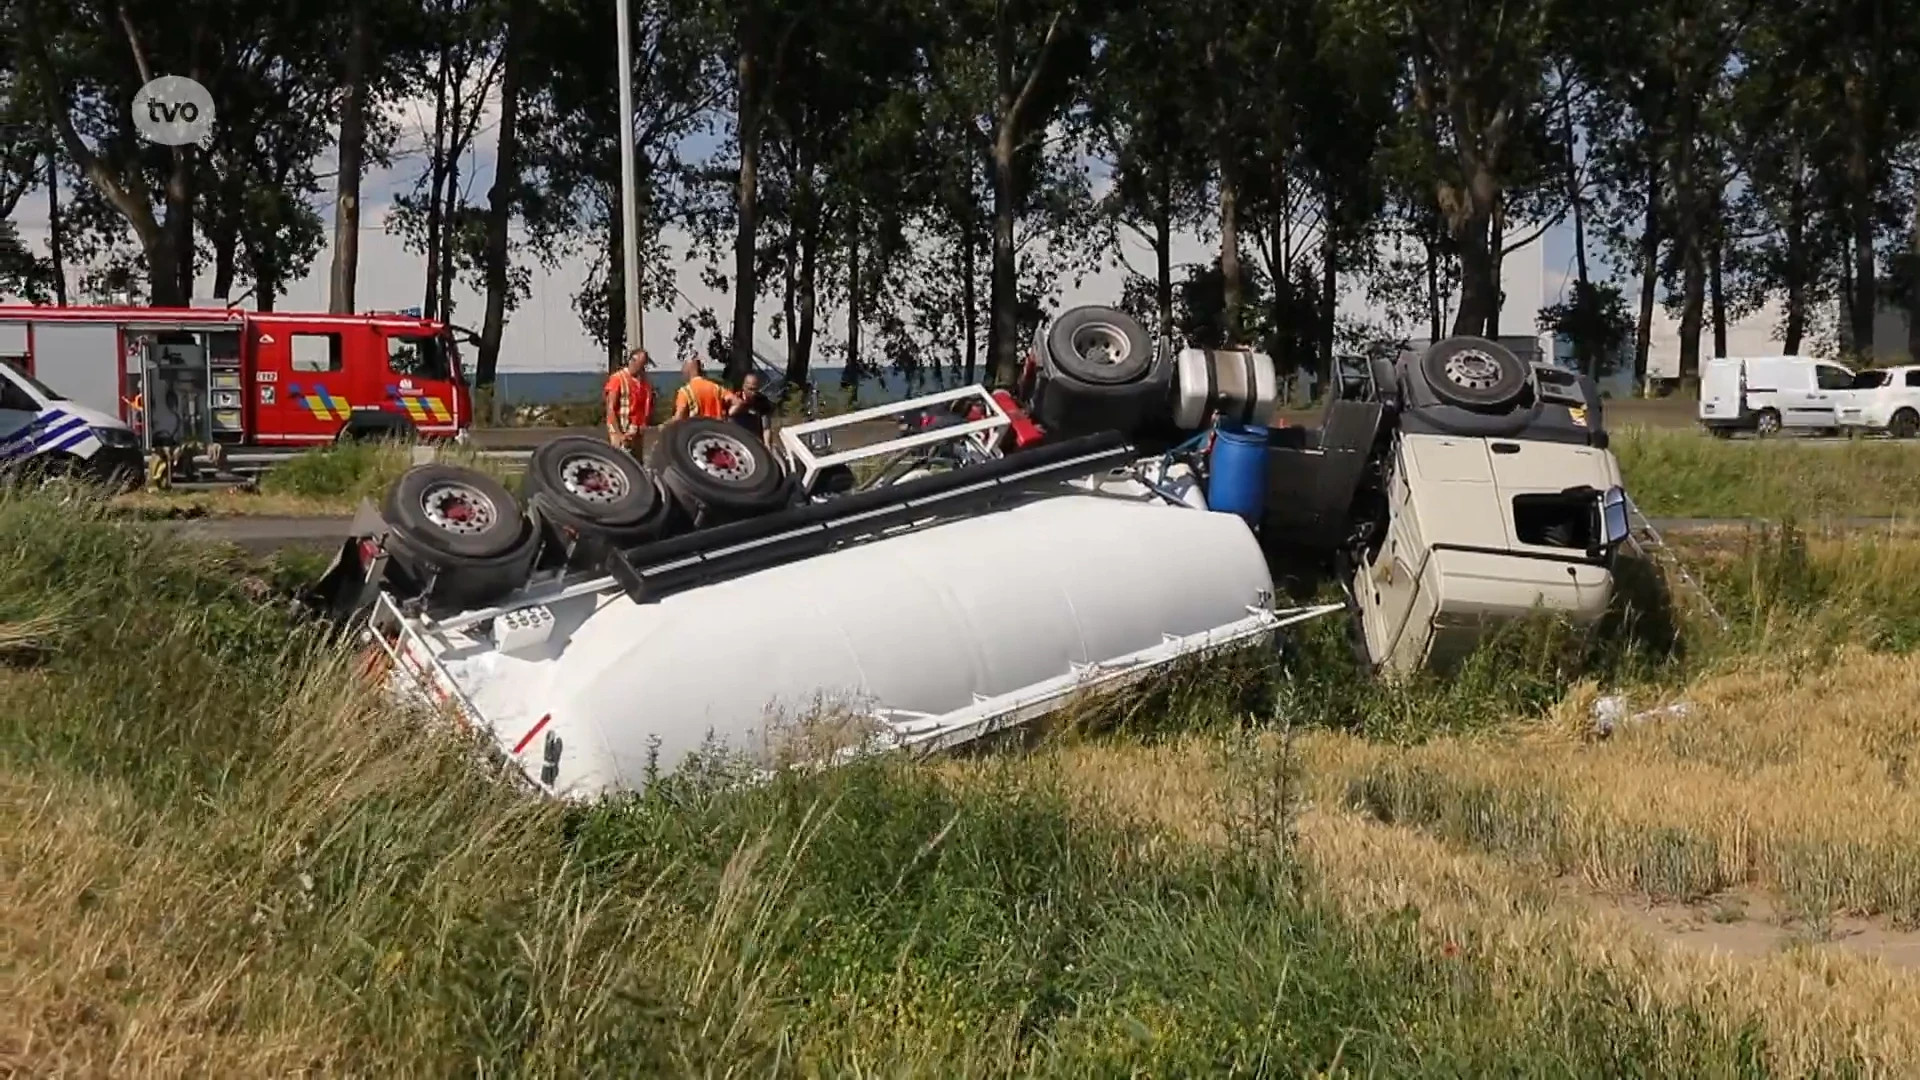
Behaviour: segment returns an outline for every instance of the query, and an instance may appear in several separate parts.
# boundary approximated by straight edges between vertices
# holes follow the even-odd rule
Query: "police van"
[[[28,470],[47,475],[66,475],[127,487],[138,483],[144,469],[139,437],[122,420],[71,401],[10,364],[0,362],[0,477],[14,476]]]

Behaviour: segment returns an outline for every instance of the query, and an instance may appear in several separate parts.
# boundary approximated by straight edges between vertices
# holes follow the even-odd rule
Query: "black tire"
[[[1060,374],[1087,384],[1109,386],[1131,383],[1146,377],[1154,367],[1155,353],[1150,337],[1138,321],[1120,311],[1096,306],[1082,306],[1065,311],[1046,328],[1044,341],[1049,359]]]
[[[1419,362],[1421,374],[1435,395],[1444,403],[1463,408],[1483,410],[1507,408],[1517,403],[1527,387],[1531,374],[1529,366],[1510,350],[1496,342],[1481,338],[1462,336],[1442,340],[1424,353]]]
[[[1890,419],[1889,432],[1896,439],[1909,439],[1920,435],[1920,414],[1910,408],[1902,408]]]
[[[648,464],[666,491],[695,519],[763,514],[785,506],[789,492],[788,475],[767,444],[738,425],[720,420],[697,418],[671,422],[662,428],[648,453]]]
[[[1756,435],[1763,438],[1778,435],[1782,429],[1781,417],[1777,411],[1767,407],[1756,414]]]
[[[423,597],[430,608],[440,610],[482,607],[499,601],[526,583],[542,550],[543,530],[534,522],[522,519],[526,528],[515,544],[500,554],[484,558],[459,556],[421,547],[412,535],[393,529],[385,540],[389,556],[403,574],[425,590]]]
[[[628,529],[660,517],[665,502],[652,475],[629,453],[587,436],[561,436],[534,449],[522,478],[521,493],[529,502],[537,495],[545,495],[544,513],[559,523],[614,530]]]
[[[403,538],[409,547],[459,560],[491,560],[516,551],[534,529],[518,502],[502,484],[474,470],[440,464],[425,464],[410,469],[389,486],[381,503],[382,517],[393,533]]]
[[[575,541],[593,538],[613,547],[630,547],[660,539],[666,533],[670,518],[670,504],[665,494],[656,489],[653,513],[640,521],[613,525],[595,521],[579,514],[551,490],[536,491],[526,498],[526,505]],[[647,483],[655,483],[649,475]]]

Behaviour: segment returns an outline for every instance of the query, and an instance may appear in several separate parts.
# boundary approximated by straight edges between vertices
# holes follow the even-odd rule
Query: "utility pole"
[[[643,316],[640,295],[637,205],[637,182],[634,141],[634,111],[632,81],[632,60],[629,0],[616,0],[618,27],[617,35],[621,179],[622,258],[626,332],[625,337],[628,350],[644,346]]]

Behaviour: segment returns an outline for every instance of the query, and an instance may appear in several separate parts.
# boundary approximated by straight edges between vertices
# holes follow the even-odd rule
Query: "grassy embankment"
[[[1180,677],[1025,754],[984,755],[923,770],[883,762],[730,794],[700,769],[630,804],[577,810],[529,803],[470,769],[467,748],[394,715],[260,595],[253,567],[115,527],[103,510],[0,502],[0,712],[6,727],[0,854],[7,971],[0,1061],[9,1071],[654,1074],[1257,1074],[1853,1075],[1920,1071],[1920,974],[1895,967],[1920,909],[1920,835],[1908,764],[1919,741],[1920,546],[1904,538],[1712,537],[1687,553],[1731,623],[1724,632],[1647,605],[1602,640],[1524,628],[1493,643],[1456,679],[1383,689],[1346,676],[1330,631],[1306,638],[1283,680]],[[1603,683],[1645,708],[1683,699],[1692,709],[1591,738],[1586,710]]]

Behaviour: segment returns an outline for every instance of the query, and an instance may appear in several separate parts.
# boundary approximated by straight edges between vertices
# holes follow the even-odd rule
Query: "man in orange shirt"
[[[606,422],[610,444],[636,454],[640,451],[643,432],[650,422],[654,404],[654,388],[644,374],[650,362],[647,352],[642,348],[636,348],[630,354],[626,365],[612,373],[605,386]]]
[[[684,362],[682,370],[687,383],[676,393],[673,420],[696,417],[723,419],[736,396],[718,383],[705,377],[699,359],[693,356]]]

